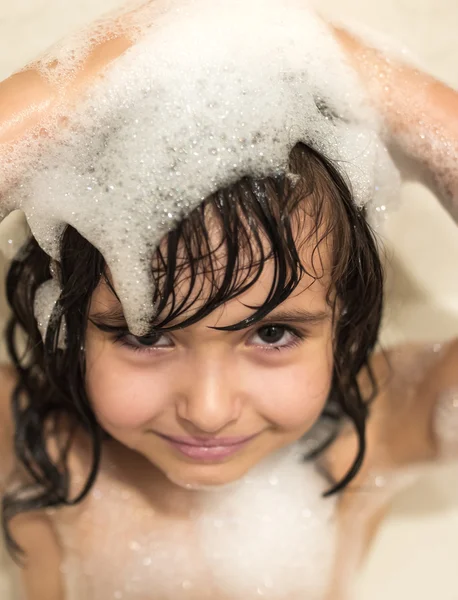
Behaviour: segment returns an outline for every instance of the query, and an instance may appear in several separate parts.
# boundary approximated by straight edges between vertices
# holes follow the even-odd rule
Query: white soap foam
[[[321,498],[330,485],[317,473],[315,465],[303,462],[304,450],[299,442],[258,464],[243,480],[236,483],[233,489],[206,495],[202,513],[195,521],[201,548],[210,567],[214,581],[225,596],[232,598],[254,599],[260,596],[273,599],[292,599],[322,600],[329,590],[335,563],[337,542],[336,497]]]
[[[37,290],[34,301],[34,312],[38,328],[42,336],[45,341],[47,329],[53,313],[54,308],[61,294],[60,282],[54,277],[43,283]],[[66,347],[66,330],[65,321],[63,318],[58,339],[58,347],[62,349]]]
[[[107,261],[131,331],[143,334],[153,313],[150,265],[154,250],[164,234],[212,193],[246,175],[260,177],[287,172],[289,152],[301,140],[333,160],[351,183],[356,203],[380,210],[398,193],[399,176],[379,135],[380,125],[328,29],[301,0],[158,0],[153,7],[139,8],[134,19],[136,43],[105,70],[103,77],[93,83],[76,110],[69,113],[64,104],[56,109],[46,125],[53,134],[41,139],[29,139],[16,148],[13,160],[27,162],[29,169],[5,196],[8,209],[22,208],[36,239],[45,251],[59,261],[58,239],[66,223],[71,225],[100,250]],[[55,57],[59,60],[58,75],[53,74],[51,50],[43,61],[42,72],[56,85],[70,77],[94,43],[88,32],[72,40],[74,51],[61,46]],[[52,126],[63,113],[69,119],[67,128],[58,130]],[[6,165],[0,180],[9,179]]]

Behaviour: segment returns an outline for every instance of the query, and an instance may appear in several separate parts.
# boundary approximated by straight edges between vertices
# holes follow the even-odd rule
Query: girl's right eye
[[[150,352],[159,349],[172,347],[173,343],[167,335],[160,333],[146,337],[138,337],[131,334],[122,333],[115,338],[115,343],[137,352]]]

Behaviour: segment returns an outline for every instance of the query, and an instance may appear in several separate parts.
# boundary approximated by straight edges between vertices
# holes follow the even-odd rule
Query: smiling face
[[[215,329],[236,325],[254,313],[252,307],[263,305],[271,288],[274,273],[273,261],[267,261],[259,279],[247,290],[224,304],[194,324],[144,338],[137,338],[128,333],[119,302],[104,279],[92,296],[86,342],[87,391],[99,423],[116,440],[145,456],[173,482],[185,487],[220,485],[235,481],[266,456],[298,439],[310,429],[320,415],[329,394],[333,369],[332,352],[332,317],[327,298],[330,282],[326,275],[329,261],[327,243],[322,241],[319,251],[322,276],[317,278],[304,274],[294,292],[262,319],[248,327],[234,331]],[[314,245],[303,244],[301,248],[303,264],[310,267]],[[178,299],[187,293],[187,280],[185,276],[175,291]],[[200,303],[199,294],[195,300],[196,308]]]

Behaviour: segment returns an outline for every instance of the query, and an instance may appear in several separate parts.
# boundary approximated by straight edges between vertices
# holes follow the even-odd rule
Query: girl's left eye
[[[303,333],[284,325],[276,324],[269,324],[258,329],[255,333],[255,335],[250,338],[253,344],[266,350],[279,350],[291,348],[298,345],[305,337]],[[257,339],[261,341],[253,341]]]
[[[146,352],[160,348],[169,348],[173,346],[173,342],[164,334],[158,333],[154,335],[146,337],[138,337],[131,334],[122,334],[117,336],[115,340],[118,343],[122,346],[125,346],[132,350],[139,352]]]

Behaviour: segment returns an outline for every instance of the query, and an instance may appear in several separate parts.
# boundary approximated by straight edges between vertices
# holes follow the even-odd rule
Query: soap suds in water
[[[147,8],[138,7],[135,17],[135,44],[107,67],[103,75],[92,84],[76,109],[67,114],[67,128],[58,130],[53,124],[65,111],[65,106],[58,106],[44,125],[51,132],[46,138],[27,140],[17,146],[11,160],[29,164],[18,185],[10,187],[5,196],[8,210],[21,207],[40,246],[59,262],[59,238],[67,223],[74,227],[104,254],[131,331],[138,335],[145,332],[154,313],[151,264],[155,249],[164,235],[212,193],[246,175],[258,177],[287,173],[289,152],[299,140],[331,158],[350,183],[357,203],[381,212],[398,192],[399,176],[380,137],[380,125],[361,90],[356,76],[347,65],[328,28],[299,0],[186,0],[159,0]],[[50,50],[40,64],[43,73],[54,86],[63,85],[88,53],[96,38],[101,40],[108,30],[98,23],[99,38],[90,31],[71,39],[72,47],[60,45],[54,56]],[[44,293],[37,307],[42,316],[49,311],[51,295]],[[7,166],[0,168],[0,181],[8,179]]]
[[[301,440],[269,455],[253,467],[247,475],[211,493],[194,493],[188,518],[167,520],[165,526],[158,526],[148,494],[140,493],[118,475],[116,468],[110,472],[107,460],[88,498],[89,510],[84,511],[88,543],[80,547],[78,530],[73,520],[59,510],[53,518],[65,552],[66,581],[74,573],[77,577],[71,598],[106,600],[113,597],[113,592],[131,600],[143,600],[151,596],[152,588],[156,598],[171,600],[200,599],[255,600],[262,596],[271,600],[323,600],[327,597],[334,572],[339,525],[337,517],[337,496],[322,498],[329,485],[327,479],[318,473],[313,462],[304,462],[306,447]],[[100,552],[100,548],[106,548],[110,555],[110,562],[105,560],[106,553]],[[113,547],[112,530],[116,530],[117,542]]]
[[[328,482],[316,471],[315,464],[304,462],[305,448],[302,441],[273,455],[250,471],[233,489],[206,495],[201,516],[195,520],[202,550],[211,568],[212,575],[219,589],[230,598],[255,598],[259,596],[281,600],[285,598],[322,600],[328,592],[334,566],[337,530],[336,515],[337,497],[323,499],[322,495],[327,489]]]

